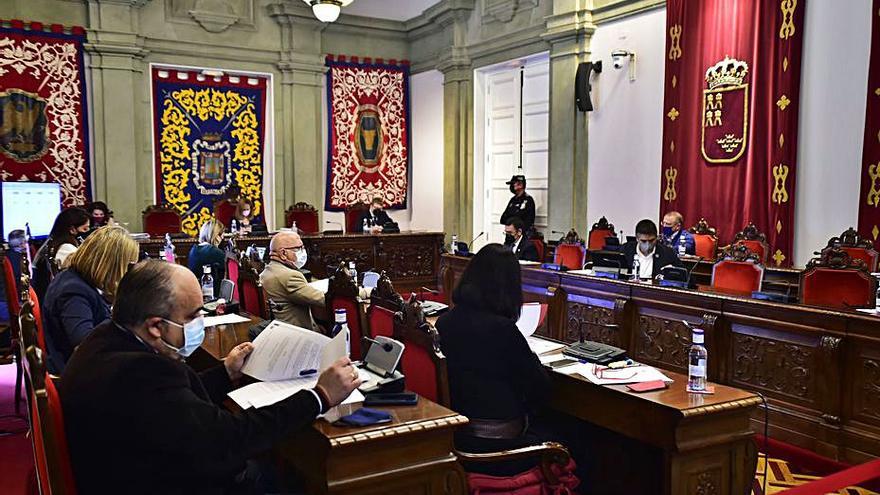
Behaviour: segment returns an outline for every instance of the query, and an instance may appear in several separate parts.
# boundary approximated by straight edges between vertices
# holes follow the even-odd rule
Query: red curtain
[[[695,224],[702,216],[717,228],[721,244],[730,243],[734,234],[752,221],[766,236],[771,249],[769,263],[778,266],[791,266],[794,234],[794,214],[798,112],[805,0],[668,0],[667,5],[667,31],[663,151],[661,183],[661,213],[673,210],[681,212],[689,224]]]
[[[880,0],[874,0],[871,15],[873,20],[866,114],[865,131],[863,152],[861,192],[859,203],[859,232],[863,235],[869,235],[873,241],[876,249],[880,249]]]

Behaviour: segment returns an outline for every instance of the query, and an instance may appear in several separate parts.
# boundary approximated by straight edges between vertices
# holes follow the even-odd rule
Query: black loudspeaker
[[[593,111],[593,105],[591,101],[591,88],[590,77],[592,72],[601,73],[602,69],[602,61],[595,62],[583,62],[578,65],[576,75],[575,88],[576,104],[578,109],[583,112]]]

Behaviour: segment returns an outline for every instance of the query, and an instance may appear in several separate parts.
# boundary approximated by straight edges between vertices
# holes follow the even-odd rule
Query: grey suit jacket
[[[275,315],[276,319],[304,328],[319,331],[311,313],[311,306],[324,306],[326,294],[308,284],[303,274],[276,261],[271,261],[260,274],[260,280],[269,299],[275,303],[277,308]]]

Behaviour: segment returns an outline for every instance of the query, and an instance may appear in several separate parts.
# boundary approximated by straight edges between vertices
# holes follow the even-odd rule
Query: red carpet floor
[[[33,465],[33,458],[31,441],[26,432],[27,426],[26,420],[6,417],[14,413],[15,365],[0,365],[0,432],[17,431],[23,431],[14,435],[0,434],[0,495],[25,495],[27,491],[28,481]],[[25,413],[25,407],[23,403],[21,413]]]

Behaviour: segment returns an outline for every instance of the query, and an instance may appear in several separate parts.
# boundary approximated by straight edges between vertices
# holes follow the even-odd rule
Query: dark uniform
[[[535,218],[535,204],[534,199],[525,191],[522,195],[518,196],[515,195],[510,199],[506,208],[502,214],[500,221],[501,225],[508,225],[512,217],[519,217],[524,223],[523,232],[527,233],[532,231]],[[506,183],[511,186],[511,192],[513,192],[513,183],[520,180],[525,188],[526,181],[524,175],[515,175]]]

